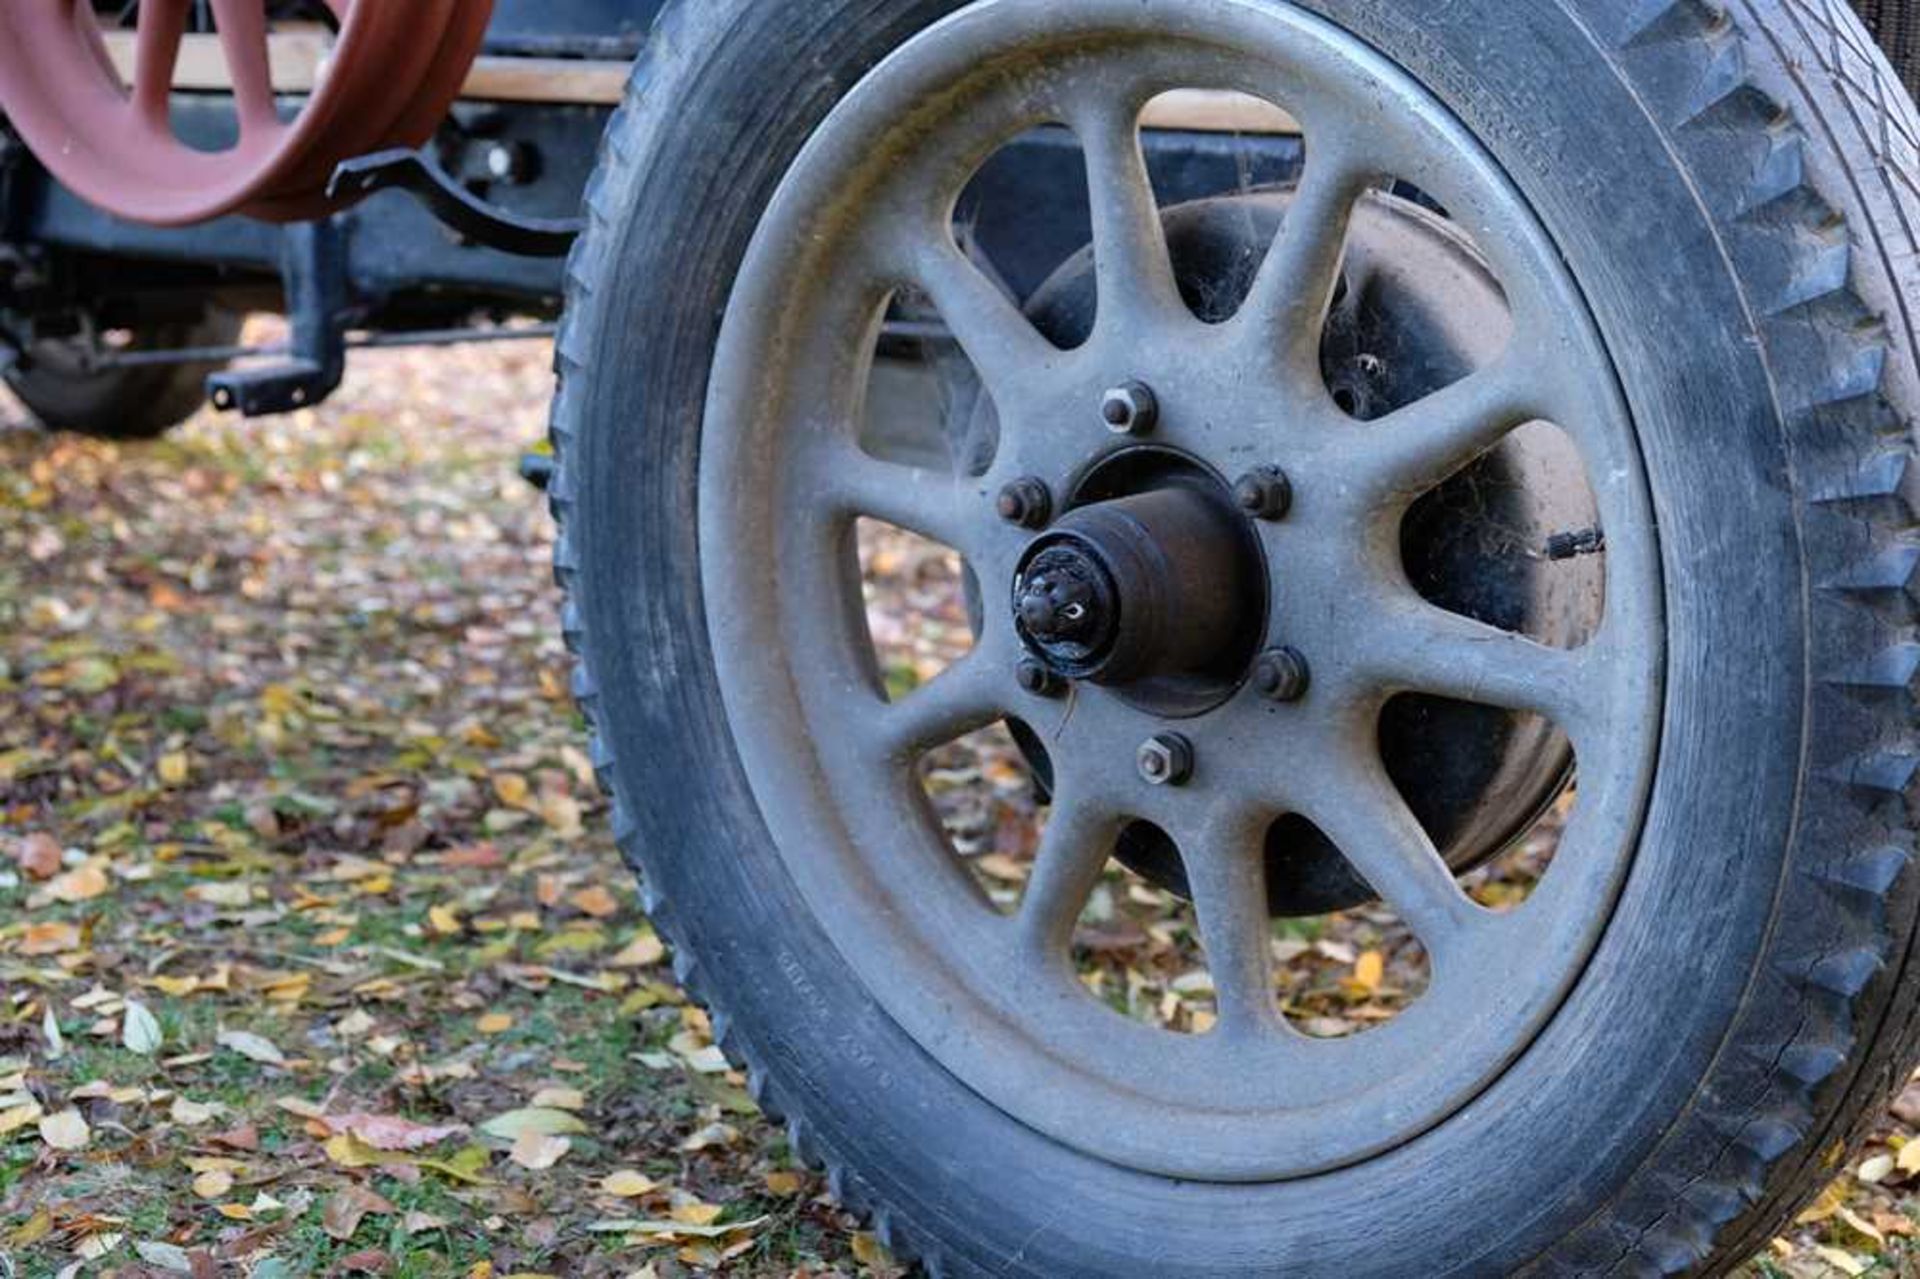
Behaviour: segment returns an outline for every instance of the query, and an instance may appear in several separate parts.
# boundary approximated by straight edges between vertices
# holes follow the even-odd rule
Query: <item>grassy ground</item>
[[[546,351],[362,357],[345,394],[322,411],[250,426],[205,417],[161,445],[118,447],[38,435],[0,400],[0,1272],[456,1275],[896,1274],[900,1268],[830,1204],[710,1045],[706,1018],[681,997],[610,841],[566,688],[541,500],[511,475],[515,455],[543,429]],[[1210,1023],[1210,986],[1182,904],[1117,867],[1089,905],[1075,949],[1086,982],[1120,1012],[1188,1032]],[[1368,909],[1276,928],[1282,1007],[1314,1035],[1362,1034],[1420,995],[1425,958],[1392,914]],[[1904,1125],[1892,1120],[1879,1139],[1753,1274],[1920,1274]],[[928,788],[991,898],[1016,898],[1044,811],[1004,738],[960,742],[929,761]],[[951,559],[882,531],[864,545],[878,646],[896,686],[928,678],[966,639]],[[1551,831],[1476,883],[1490,904],[1515,900],[1551,860]]]

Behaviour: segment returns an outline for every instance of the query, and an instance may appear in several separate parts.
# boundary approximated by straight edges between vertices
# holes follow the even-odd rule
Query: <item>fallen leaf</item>
[[[436,1145],[466,1131],[465,1125],[431,1126],[417,1123],[398,1116],[374,1114],[355,1113],[328,1117],[323,1120],[335,1134],[350,1135],[373,1149],[383,1151],[416,1151]]]
[[[631,942],[607,962],[608,967],[619,969],[644,968],[660,963],[665,957],[665,946],[652,929],[646,929],[633,938]]]
[[[19,952],[23,956],[38,957],[64,953],[79,949],[82,944],[82,932],[78,925],[63,920],[30,924],[23,930]]]
[[[1361,954],[1355,964],[1353,980],[1356,986],[1369,993],[1377,992],[1384,977],[1384,956],[1378,950],[1368,950]]]
[[[1896,1163],[1893,1156],[1883,1153],[1868,1158],[1861,1163],[1856,1172],[1856,1177],[1865,1184],[1874,1185],[1884,1181],[1895,1171]]]
[[[503,1013],[490,1013],[479,1018],[476,1023],[476,1029],[479,1033],[487,1035],[500,1035],[511,1029],[514,1024],[514,1019],[511,1015]]]
[[[347,1186],[338,1190],[328,1197],[322,1209],[322,1228],[330,1237],[343,1242],[351,1240],[367,1215],[392,1215],[396,1210],[391,1203],[376,1193],[359,1186]]]
[[[545,1171],[553,1167],[570,1151],[572,1144],[569,1137],[550,1135],[531,1130],[523,1130],[515,1138],[509,1157],[512,1162],[531,1171]]]
[[[578,1117],[566,1111],[552,1108],[525,1108],[506,1112],[490,1119],[481,1125],[481,1131],[496,1138],[509,1141],[515,1141],[524,1133],[552,1136],[588,1133],[588,1128]]]
[[[143,1056],[151,1056],[159,1050],[163,1042],[163,1034],[157,1019],[145,1005],[135,1001],[128,1001],[123,1014],[122,1043],[127,1050]]]
[[[231,1191],[234,1181],[232,1172],[216,1168],[200,1173],[193,1181],[192,1188],[197,1197],[208,1200],[222,1199]]]
[[[47,891],[59,902],[74,904],[94,899],[106,893],[112,887],[104,867],[95,859],[57,877],[48,884]]]
[[[85,1149],[91,1142],[91,1130],[78,1110],[70,1108],[52,1115],[46,1116],[39,1121],[38,1130],[43,1142],[52,1149],[63,1151],[77,1151]]]
[[[15,859],[25,874],[31,879],[45,881],[60,873],[63,863],[63,851],[59,843],[49,834],[35,832],[19,840],[14,851]]]
[[[288,1061],[277,1046],[263,1037],[248,1031],[223,1029],[218,1032],[216,1043],[257,1063],[278,1067],[285,1067]]]
[[[551,1108],[577,1112],[585,1109],[586,1101],[584,1093],[577,1089],[567,1088],[543,1088],[532,1097],[531,1106],[538,1108]]]
[[[188,782],[190,774],[190,764],[188,755],[183,752],[173,752],[162,756],[157,765],[157,775],[164,785],[174,788],[182,787]]]
[[[618,899],[602,885],[596,884],[572,894],[568,902],[584,914],[597,919],[610,917],[618,913],[620,906]]]
[[[621,1169],[610,1174],[600,1182],[600,1193],[621,1198],[638,1198],[651,1193],[658,1188],[658,1183],[637,1170]]]

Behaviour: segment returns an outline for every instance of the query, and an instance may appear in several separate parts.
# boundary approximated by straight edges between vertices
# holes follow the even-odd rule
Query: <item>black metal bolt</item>
[[[1101,413],[1103,421],[1114,435],[1141,437],[1152,433],[1158,424],[1159,408],[1157,397],[1150,387],[1140,381],[1130,381],[1106,392],[1102,400]]]
[[[1047,698],[1058,697],[1064,690],[1064,683],[1054,672],[1038,659],[1028,657],[1022,659],[1017,666],[1016,677],[1021,688],[1031,695]]]
[[[996,507],[1001,517],[1008,522],[1030,530],[1045,528],[1052,518],[1053,498],[1048,486],[1042,481],[1033,477],[1024,477],[1007,484],[998,496]]]
[[[1194,752],[1190,741],[1180,734],[1165,733],[1154,736],[1141,746],[1137,759],[1140,775],[1148,784],[1156,786],[1182,786],[1191,780],[1194,770]]]
[[[1237,481],[1234,491],[1236,503],[1250,517],[1266,521],[1277,521],[1285,518],[1292,508],[1294,494],[1290,478],[1280,467],[1264,466],[1248,472]]]
[[[1305,696],[1310,684],[1310,669],[1304,656],[1296,649],[1289,647],[1270,649],[1260,655],[1254,666],[1252,681],[1254,687],[1264,697],[1275,702],[1295,702]]]

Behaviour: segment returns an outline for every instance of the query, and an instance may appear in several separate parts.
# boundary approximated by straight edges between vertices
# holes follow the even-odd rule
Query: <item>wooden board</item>
[[[613,106],[621,101],[631,66],[627,62],[551,58],[483,57],[477,59],[461,95],[466,100]],[[1143,117],[1143,127],[1252,134],[1291,134],[1299,132],[1295,122],[1276,106],[1246,95],[1202,90],[1177,90],[1153,101]],[[332,50],[332,38],[321,30],[277,32],[269,38],[274,85],[280,93],[309,93],[323,76]],[[217,35],[189,35],[184,39],[175,75],[175,88],[190,92],[219,92],[231,88]],[[131,77],[135,37],[131,31],[108,33],[106,43],[124,79]]]

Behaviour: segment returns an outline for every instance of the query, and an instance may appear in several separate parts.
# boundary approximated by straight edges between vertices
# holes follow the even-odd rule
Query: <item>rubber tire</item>
[[[1854,7],[1867,27],[1875,36],[1901,81],[1910,92],[1920,92],[1920,7],[1911,0],[1852,0]]]
[[[12,370],[5,376],[8,387],[46,428],[102,439],[129,441],[157,439],[196,413],[208,401],[205,388],[208,377],[226,366],[223,362],[130,368],[75,375],[41,365],[29,371]],[[176,350],[232,346],[239,342],[244,317],[213,307],[199,320],[161,325],[136,333],[130,350]]]
[[[1010,1120],[952,1077],[884,1014],[799,899],[756,809],[716,690],[700,585],[695,488],[709,363],[735,271],[771,193],[810,132],[863,72],[960,0],[688,0],[668,11],[608,132],[571,274],[553,430],[565,626],[616,826],[687,988],[713,1010],[716,1036],[843,1203],[870,1215],[882,1239],[937,1274],[1152,1275],[1720,1274],[1754,1252],[1834,1171],[1916,1057],[1914,824],[1917,547],[1915,276],[1915,112],[1869,35],[1845,9],[1804,0],[1319,0],[1304,4],[1361,35],[1429,85],[1497,154],[1556,237],[1615,355],[1648,460],[1667,571],[1670,671],[1661,768],[1627,887],[1590,966],[1550,1026],[1476,1102],[1403,1148],[1311,1180],[1252,1187],[1174,1183],[1091,1160]]]

